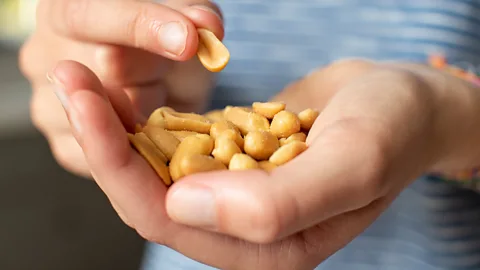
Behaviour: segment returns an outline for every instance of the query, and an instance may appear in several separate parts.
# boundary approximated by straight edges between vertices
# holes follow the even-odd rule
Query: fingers
[[[219,37],[223,39],[223,29],[220,17],[206,1],[192,3],[203,3],[204,9],[199,6],[182,7],[182,12],[173,9],[165,5],[142,1],[125,1],[107,0],[103,1],[87,0],[70,1],[56,0],[45,0],[40,3],[38,10],[39,22],[46,22],[49,27],[62,35],[90,42],[120,45],[143,49],[163,56],[170,59],[181,61],[189,59],[196,53],[198,41],[196,27],[206,27],[214,31]]]
[[[185,224],[214,230],[255,242],[266,243],[305,229],[337,215],[364,207],[390,192],[399,190],[420,174],[432,161],[434,154],[427,138],[431,138],[428,122],[431,116],[429,103],[431,98],[417,79],[408,74],[381,70],[373,71],[342,87],[330,101],[317,120],[309,136],[309,149],[287,164],[276,169],[270,175],[259,171],[211,173],[187,177],[172,187],[167,196],[167,212],[173,220]]]
[[[83,151],[86,160],[96,181],[118,210],[121,209],[122,215],[128,217],[128,222],[139,231],[153,231],[152,228],[160,228],[166,220],[163,214],[163,199],[166,189],[162,182],[144,159],[139,156],[131,147],[128,141],[126,131],[111,104],[97,77],[84,66],[76,62],[67,61],[59,63],[52,73],[53,79],[58,87],[57,94],[63,102],[66,113],[76,139]]]

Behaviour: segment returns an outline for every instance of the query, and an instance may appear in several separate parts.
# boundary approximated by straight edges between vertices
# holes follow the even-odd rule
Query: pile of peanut
[[[238,107],[228,106],[224,109],[209,112],[204,115],[178,112],[168,107],[162,107],[154,111],[150,116],[145,126],[137,125],[135,134],[128,134],[129,140],[134,147],[148,162],[167,186],[187,175],[203,172],[219,170],[238,170],[261,169],[269,172],[275,168],[288,162],[307,149],[306,138],[319,112],[313,109],[307,109],[297,114],[286,110],[286,105],[281,102],[254,102],[251,107]]]

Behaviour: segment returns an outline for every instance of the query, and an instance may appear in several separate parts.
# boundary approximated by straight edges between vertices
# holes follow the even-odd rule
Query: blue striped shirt
[[[213,107],[221,107],[232,104],[246,105],[254,101],[265,100],[277,93],[287,84],[316,68],[342,58],[361,57],[383,60],[395,60],[424,61],[431,53],[441,53],[457,64],[480,71],[480,0],[267,0],[219,0],[226,19],[226,35],[225,42],[231,53],[231,61],[225,70],[221,73],[213,101]],[[431,178],[425,177],[418,180],[405,190],[384,214],[364,233],[321,265],[317,269],[340,270],[480,270],[480,194]],[[212,269],[189,259],[165,247],[152,244],[148,247],[143,266],[145,270],[170,269]]]

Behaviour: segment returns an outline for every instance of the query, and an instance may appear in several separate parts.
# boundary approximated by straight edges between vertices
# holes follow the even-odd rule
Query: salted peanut
[[[248,133],[244,138],[244,149],[245,153],[249,155],[253,158],[257,160],[267,160],[279,147],[279,142],[276,136],[271,133],[267,131],[254,131]]]
[[[205,155],[210,155],[214,147],[214,141],[209,135],[203,134],[196,134],[198,135],[190,136],[186,137],[178,146],[169,164],[170,172],[173,181],[176,181],[185,175],[183,173],[181,167],[182,159],[188,156],[196,154]]]
[[[229,170],[241,170],[258,169],[259,167],[258,162],[247,154],[239,153],[234,155],[233,155],[230,161],[229,166]]]
[[[262,115],[268,119],[272,119],[277,113],[285,109],[286,108],[286,104],[281,102],[263,102],[265,103],[259,102],[255,102],[252,104],[253,110],[253,111],[261,115]]]
[[[142,132],[143,128],[141,124],[137,123],[135,126],[135,133],[137,133]]]
[[[309,130],[310,130],[317,117],[319,116],[319,112],[318,110],[310,109],[306,109],[298,114],[298,118],[299,118],[301,126],[301,128],[308,131]]]
[[[202,115],[194,113],[190,113],[176,112],[177,111],[170,112],[168,111],[167,113],[180,118],[190,119],[205,122],[211,122],[208,118]]]
[[[210,130],[210,136],[215,139],[224,131],[228,129],[231,129],[235,131],[239,132],[239,129],[231,122],[226,120],[222,120],[212,124]]]
[[[179,131],[192,131],[200,133],[209,134],[212,123],[208,119],[205,121],[189,118],[185,118],[174,115],[168,112],[163,112],[164,117],[165,121],[165,129]]]
[[[199,37],[199,42],[197,52],[197,56],[200,61],[204,67],[208,70],[212,72],[218,72],[224,69],[228,63],[230,58],[230,54],[228,50],[220,40],[216,37],[214,33],[210,31],[205,29],[199,28],[197,30]]]
[[[279,138],[286,138],[295,133],[299,132],[301,128],[300,121],[296,114],[288,111],[283,110],[275,115],[272,120],[270,126],[270,132]]]
[[[227,120],[231,122],[238,127],[242,134],[245,135],[249,132],[254,131],[268,131],[270,126],[268,119],[261,115],[254,112],[248,112],[241,108],[237,107],[226,107],[224,115]]]
[[[278,166],[274,164],[269,161],[265,160],[263,161],[258,162],[258,164],[259,168],[265,171],[270,172]]]
[[[242,151],[239,146],[235,143],[235,141],[230,138],[226,136],[219,136],[215,141],[215,146],[212,152],[212,156],[214,157],[221,162],[226,165],[229,165],[231,159],[235,154],[242,153]]]
[[[282,165],[288,162],[300,154],[307,149],[307,146],[305,142],[295,141],[294,141],[280,147],[277,151],[275,151],[269,159],[270,162],[278,166]]]
[[[153,126],[146,126],[143,131],[156,146],[167,158],[169,160],[171,160],[173,156],[180,141],[171,133],[162,128]]]
[[[305,133],[301,132],[297,133],[295,133],[291,135],[287,138],[282,138],[279,140],[280,144],[280,146],[282,146],[293,141],[297,141],[306,142],[306,138],[307,136]]]
[[[195,154],[191,155],[185,156],[182,160],[180,165],[182,173],[185,176],[197,173],[212,171],[223,170],[227,170],[227,167],[220,161],[211,157],[206,155]]]
[[[157,109],[153,112],[150,115],[147,121],[147,126],[155,126],[164,127],[165,125],[165,121],[164,117],[163,112],[167,111],[168,112],[174,112],[174,110],[172,108],[164,106]]]
[[[237,144],[240,149],[243,149],[244,147],[244,139],[241,135],[240,132],[232,129],[227,129],[223,131],[217,136],[217,139],[222,137],[226,137],[232,140]]]
[[[141,133],[136,133],[135,135],[131,134],[128,134],[128,138],[131,143],[142,157],[147,161],[157,174],[168,187],[172,182],[170,174],[169,169],[166,164],[166,158],[156,147],[148,138],[145,134]]]
[[[208,112],[204,114],[204,118],[205,117],[211,121],[213,122],[217,122],[225,120],[224,117],[224,111],[222,110],[215,110]]]
[[[196,135],[201,133],[196,132],[192,131],[180,131],[166,130],[170,133],[176,137],[180,142],[184,140],[187,137]]]

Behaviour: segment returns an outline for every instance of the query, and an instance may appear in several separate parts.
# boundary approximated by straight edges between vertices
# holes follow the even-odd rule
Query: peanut
[[[143,132],[142,131],[143,128],[141,124],[137,123],[135,126],[135,133]]]
[[[258,162],[254,159],[246,154],[238,153],[239,154],[234,154],[231,159],[229,165],[229,170],[243,170],[258,169],[259,167]]]
[[[128,138],[131,143],[142,157],[147,161],[157,174],[167,186],[171,185],[172,181],[170,176],[169,169],[166,164],[166,158],[156,147],[148,138],[145,134],[141,133],[136,133],[135,135],[131,134],[127,134]]]
[[[283,110],[274,116],[271,122],[270,128],[270,132],[279,138],[285,138],[295,133],[297,133],[301,130],[301,126],[300,121],[296,114],[288,111]]]
[[[178,146],[169,164],[170,172],[173,181],[177,181],[179,179],[184,176],[181,166],[182,160],[184,158],[187,156],[196,154],[205,155],[210,155],[214,147],[214,141],[209,135],[201,134],[186,137]]]
[[[187,137],[199,134],[201,133],[190,131],[176,131],[168,130],[168,132],[175,136],[180,142],[184,140]]]
[[[208,30],[204,29],[197,29],[199,37],[199,41],[197,53],[198,58],[204,67],[208,70],[212,72],[218,72],[222,70],[228,63],[230,58],[230,54],[228,50],[220,40],[216,37],[214,33]]]
[[[262,161],[258,162],[259,168],[265,171],[270,172],[274,170],[274,169],[278,166],[274,164],[269,161],[265,160],[266,161]]]
[[[210,156],[198,154],[191,155],[185,156],[182,160],[180,165],[182,173],[185,176],[197,173],[212,171],[221,170],[225,170],[228,168],[220,161],[215,159]]]
[[[225,165],[229,165],[230,161],[234,154],[241,153],[242,153],[242,151],[239,146],[235,143],[235,141],[230,138],[226,136],[219,136],[215,141],[215,147],[212,152],[212,154],[215,158],[216,159],[220,161]]]
[[[276,151],[273,153],[269,159],[270,162],[278,166],[282,165],[288,162],[303,152],[307,149],[307,146],[305,142],[295,141],[293,141],[289,143],[282,146]]]
[[[287,138],[282,138],[278,141],[280,141],[280,146],[282,146],[289,143],[293,141],[297,141],[306,142],[306,137],[307,137],[305,133],[301,132],[297,133],[295,133],[291,135]]]
[[[147,121],[147,126],[155,126],[164,127],[165,125],[165,121],[164,117],[163,112],[168,111],[166,112],[171,112],[175,111],[171,108],[169,107],[160,107],[150,114],[150,115]]]
[[[244,149],[245,153],[249,155],[253,158],[257,160],[267,160],[279,147],[279,142],[276,136],[271,133],[267,131],[254,131],[247,134],[244,139]]]
[[[286,108],[286,104],[281,102],[264,102],[266,103],[259,102],[255,102],[252,104],[253,110],[253,111],[267,118],[267,119],[271,119],[279,112],[285,109]]]
[[[144,132],[162,153],[166,156],[168,160],[171,160],[175,152],[177,147],[180,142],[173,134],[167,131],[162,128],[153,126],[147,126],[144,128]]]
[[[231,129],[237,132],[239,132],[239,129],[231,122],[226,120],[222,120],[212,124],[210,130],[210,136],[211,136],[215,139],[224,131],[228,129]]]
[[[175,115],[169,112],[164,111],[163,114],[165,122],[165,128],[169,130],[182,131],[191,131],[208,134],[210,131],[211,126],[211,122],[207,119],[202,116],[196,115],[202,117],[202,119],[194,117],[189,114],[182,114],[176,113]]]
[[[231,122],[238,127],[242,134],[245,135],[249,132],[254,131],[269,131],[270,124],[267,118],[254,112],[248,112],[241,108],[237,107],[227,107],[224,114],[226,119]]]
[[[215,122],[223,121],[224,119],[224,111],[222,110],[215,110],[208,112],[204,114],[204,118],[205,117],[210,120],[210,121]]]
[[[222,137],[226,137],[232,140],[237,144],[240,149],[243,149],[244,147],[244,139],[239,132],[232,129],[229,129],[225,130],[218,135],[217,139]]]
[[[308,131],[309,130],[310,130],[314,123],[316,119],[319,115],[319,111],[318,110],[310,109],[306,109],[298,114],[298,117],[300,121],[301,127],[303,129]]]

